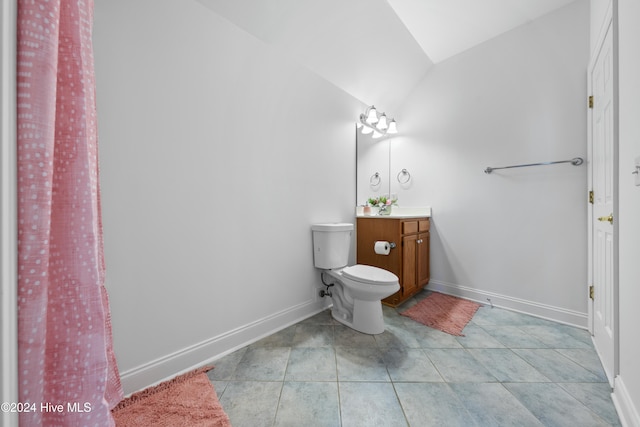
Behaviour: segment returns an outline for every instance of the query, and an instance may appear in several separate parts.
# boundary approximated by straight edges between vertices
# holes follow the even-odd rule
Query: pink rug
[[[206,373],[210,368],[203,368],[177,377],[173,379],[137,393],[122,401],[111,411],[116,423],[116,427],[144,427],[148,426],[159,427],[231,427],[229,419],[218,400],[214,389]]]
[[[462,331],[478,309],[480,304],[470,301],[439,293],[434,292],[418,303],[400,314],[408,317],[427,326],[431,327],[456,336],[463,336]]]

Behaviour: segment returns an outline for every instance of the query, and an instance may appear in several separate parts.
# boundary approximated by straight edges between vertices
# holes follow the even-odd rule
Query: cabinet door
[[[418,251],[418,234],[406,236],[402,238],[403,246],[403,266],[402,289],[403,295],[410,295],[415,291],[418,285],[416,262]]]
[[[429,281],[430,277],[429,260],[430,244],[430,232],[418,234],[417,241],[417,259],[416,263],[417,265],[418,285],[422,286],[426,285]]]
[[[380,219],[375,218],[358,218],[356,238],[357,242],[357,263],[367,265],[375,266],[389,271],[395,274],[400,278],[402,278],[400,244],[399,221],[394,219]],[[392,250],[388,256],[375,254],[374,247],[376,241],[387,241],[395,243],[398,246]]]

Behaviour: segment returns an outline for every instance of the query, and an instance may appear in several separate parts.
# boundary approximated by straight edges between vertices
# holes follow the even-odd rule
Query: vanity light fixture
[[[379,115],[376,109],[373,105],[367,108],[363,114],[361,114],[357,123],[357,127],[360,128],[363,134],[369,134],[373,132],[373,138],[380,138],[387,135],[397,133],[397,127],[394,119],[387,121],[386,113]]]

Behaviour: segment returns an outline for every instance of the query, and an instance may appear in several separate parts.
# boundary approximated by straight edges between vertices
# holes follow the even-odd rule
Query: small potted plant
[[[393,205],[397,205],[397,197],[390,196],[392,197],[386,196],[382,196],[369,198],[367,202],[371,205],[374,209],[377,208],[377,215],[390,215],[391,211]]]

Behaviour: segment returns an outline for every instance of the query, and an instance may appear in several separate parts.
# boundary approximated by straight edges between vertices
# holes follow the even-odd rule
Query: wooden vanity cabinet
[[[430,221],[428,217],[412,218],[398,218],[358,217],[356,233],[357,247],[357,263],[379,267],[392,272],[399,277],[400,290],[394,294],[382,300],[384,304],[394,307],[398,306],[421,290],[428,282],[430,277],[429,262]],[[375,253],[374,246],[376,241],[387,241],[397,244],[388,255],[380,255]]]

